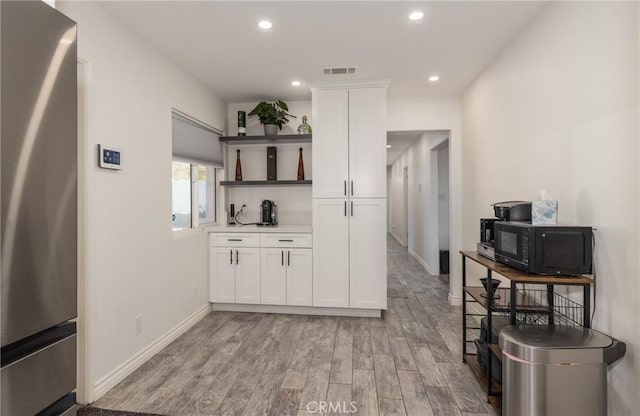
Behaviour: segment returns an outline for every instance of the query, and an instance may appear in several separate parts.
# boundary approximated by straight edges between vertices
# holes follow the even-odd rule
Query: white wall
[[[449,152],[448,143],[443,147],[438,149],[437,163],[438,181],[438,187],[437,191],[438,195],[438,232],[439,250],[449,250]]]
[[[559,218],[562,223],[592,225],[597,228],[597,245],[595,261],[598,273],[597,304],[594,327],[626,342],[628,346],[627,356],[610,370],[609,415],[637,415],[640,404],[638,389],[640,385],[639,218],[639,134],[638,123],[639,61],[638,3],[586,2],[552,3],[521,33],[468,89],[463,98],[463,143],[465,166],[463,188],[466,198],[464,246],[471,248],[477,240],[478,218],[492,215],[489,203],[500,200],[536,198],[536,190],[545,187],[559,202]]]
[[[220,129],[224,127],[227,111],[226,107],[212,92],[111,17],[98,5],[87,2],[58,2],[57,8],[79,23],[79,58],[87,62],[91,71],[87,87],[89,96],[87,157],[88,229],[89,266],[87,281],[89,315],[87,328],[89,340],[90,385],[103,389],[115,378],[109,376],[123,364],[196,312],[208,305],[208,293],[206,235],[202,233],[182,234],[180,238],[171,231],[171,109],[175,108]],[[99,142],[122,149],[124,169],[120,172],[97,169],[96,147]],[[135,318],[138,314],[143,316],[143,334],[136,335]],[[196,299],[191,298],[195,287],[197,294]]]
[[[450,207],[450,219],[449,231],[452,260],[450,267],[450,285],[449,300],[452,304],[461,305],[462,296],[461,273],[461,264],[456,257],[458,252],[462,247],[462,217],[466,196],[462,191],[463,159],[461,131],[461,117],[460,98],[456,96],[447,97],[389,97],[388,102],[388,131],[440,130],[449,132],[449,141],[450,163],[449,171]],[[421,141],[423,148],[419,153],[426,154],[426,143]],[[415,224],[416,229],[424,229],[425,224]],[[423,248],[416,247],[416,252]],[[437,232],[435,244],[437,245]],[[423,189],[423,195],[427,195]]]
[[[259,208],[263,199],[273,200],[278,206],[279,224],[311,224],[311,186],[296,186],[252,187],[237,187],[225,189],[226,211],[230,203],[234,203],[237,211],[243,203],[247,205],[247,214],[246,221],[258,221],[260,213]],[[235,180],[236,150],[241,149],[241,161],[244,180],[266,180],[266,149],[268,145],[257,146],[228,146],[229,155],[228,170],[230,180]],[[312,145],[308,144],[277,144],[277,153],[278,179],[297,179],[297,171],[299,155],[298,149],[302,146],[305,179],[312,179]],[[296,134],[297,128],[302,122],[302,116],[307,115],[309,124],[313,127],[313,121],[311,117],[311,101],[288,101],[289,112],[297,117],[291,119],[278,134]],[[248,103],[229,103],[228,108],[228,125],[227,130],[230,135],[237,135],[237,111],[242,110],[248,113],[256,106],[257,102]],[[264,135],[264,130],[257,116],[247,117],[247,135]]]

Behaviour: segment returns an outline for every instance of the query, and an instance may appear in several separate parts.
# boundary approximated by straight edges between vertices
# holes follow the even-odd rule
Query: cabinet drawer
[[[214,247],[260,247],[260,238],[259,234],[237,233],[209,233],[209,246]]]
[[[288,234],[275,233],[271,234],[262,234],[261,247],[277,248],[281,247],[290,248],[312,248],[312,238],[311,234]]]

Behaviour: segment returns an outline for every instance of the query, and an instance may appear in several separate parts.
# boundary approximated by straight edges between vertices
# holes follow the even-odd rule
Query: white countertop
[[[286,225],[270,226],[244,225],[237,225],[233,226],[227,225],[216,225],[214,226],[204,227],[204,231],[211,232],[238,233],[312,233],[312,225]]]

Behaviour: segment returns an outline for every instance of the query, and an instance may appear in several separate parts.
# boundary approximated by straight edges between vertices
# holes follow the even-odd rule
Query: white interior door
[[[349,223],[347,213],[347,199],[314,199],[313,204],[313,306],[326,307],[349,307]]]
[[[313,198],[335,198],[346,197],[348,174],[349,150],[348,145],[349,123],[348,90],[315,90],[312,96],[313,132],[313,150],[312,154],[313,176]]]
[[[357,198],[386,198],[386,193],[386,100],[387,88],[363,88],[349,90],[349,196]],[[316,147],[314,139],[314,154]],[[321,169],[320,173],[324,174]]]
[[[287,281],[286,250],[281,248],[263,248],[261,251],[261,303],[273,305],[287,305]]]
[[[260,248],[238,248],[234,250],[234,258],[236,265],[236,303],[245,304],[259,304],[261,292],[260,281]]]
[[[312,306],[312,249],[288,249],[286,254],[287,274],[286,278],[287,286],[287,305],[304,306]]]
[[[233,248],[215,247],[210,247],[209,251],[210,261],[209,273],[210,287],[210,291],[209,298],[211,302],[230,303],[234,303],[236,300],[235,275],[235,254]]]
[[[386,309],[386,283],[387,263],[385,222],[386,218],[386,199],[354,199],[349,202],[354,207],[350,211],[349,231],[350,273],[350,306],[354,308],[375,309]]]

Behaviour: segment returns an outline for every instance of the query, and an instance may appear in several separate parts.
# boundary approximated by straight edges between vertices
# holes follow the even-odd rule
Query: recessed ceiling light
[[[415,21],[421,20],[424,16],[424,13],[421,11],[414,11],[409,14],[409,19]]]
[[[302,82],[298,81],[295,80],[291,82],[292,87],[293,86],[297,86],[296,87],[301,85],[301,83]]]
[[[391,148],[392,146],[391,145],[387,145],[386,148]]]
[[[264,30],[270,29],[272,28],[272,24],[270,21],[264,20],[262,22],[261,20],[258,24],[261,29],[266,29]]]
[[[428,80],[431,82],[435,82],[439,80],[440,79],[438,75],[433,75],[428,78]]]

